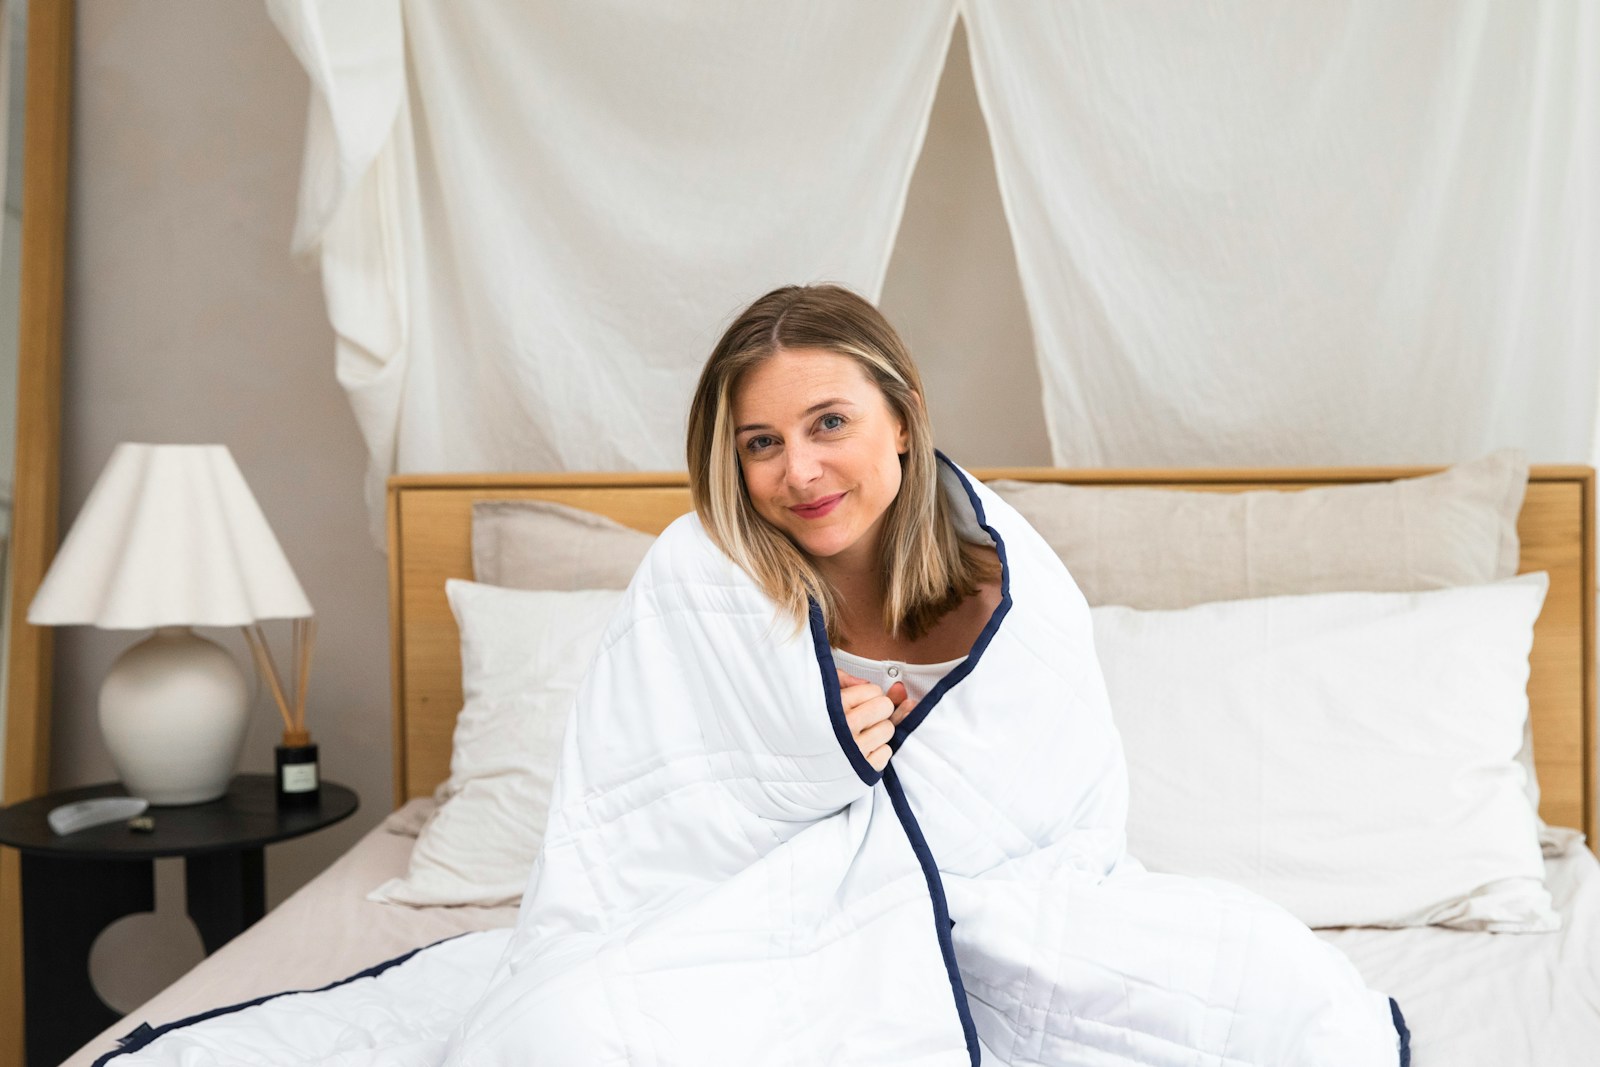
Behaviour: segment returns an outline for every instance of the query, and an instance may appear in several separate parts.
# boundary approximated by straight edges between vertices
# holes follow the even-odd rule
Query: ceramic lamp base
[[[124,652],[112,666],[100,688],[99,716],[103,739],[126,791],[155,805],[201,804],[222,796],[234,774],[248,723],[248,685],[242,670],[226,649],[184,627],[161,627],[154,635]]]

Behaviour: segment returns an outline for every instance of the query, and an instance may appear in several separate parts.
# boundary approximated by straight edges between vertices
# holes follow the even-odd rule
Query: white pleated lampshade
[[[139,629],[178,625],[243,626],[263,619],[308,617],[313,609],[226,445],[118,444],[58,552],[28,610],[27,622],[40,625],[90,624],[109,629]]]

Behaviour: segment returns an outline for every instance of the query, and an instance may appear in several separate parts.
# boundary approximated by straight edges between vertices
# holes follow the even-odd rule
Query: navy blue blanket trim
[[[936,452],[938,461],[948,466],[961,482],[979,525],[992,540],[1001,564],[1001,600],[964,662],[939,681],[897,727],[890,744],[895,752],[928,715],[948,691],[972,672],[1012,606],[1010,569],[1005,544],[998,532],[988,524],[983,506],[967,476],[941,452]]]
[[[935,920],[935,928],[972,1066],[980,1067],[980,1048],[956,958],[951,932],[953,925],[938,868],[892,765],[881,773],[872,768],[861,752],[845,719],[835,665],[819,605],[813,599],[810,604],[810,628],[821,675],[831,724],[837,740],[863,782],[872,785],[882,778],[897,816],[920,865],[927,884]],[[1002,567],[1001,600],[963,664],[944,677],[897,728],[890,744],[895,751],[948,691],[973,670],[1011,608],[1010,571],[1004,543],[998,532],[988,525],[982,504],[967,477],[944,454],[935,452],[938,460],[951,468],[962,483],[979,525],[992,538]]]
[[[263,996],[250,1001],[215,1009],[154,1028],[143,1022],[134,1030],[119,1040],[119,1048],[105,1054],[93,1062],[92,1067],[99,1067],[117,1056],[140,1051],[156,1039],[172,1031],[262,1004],[280,997],[310,992],[321,992],[365,978],[374,977],[391,968],[404,963],[420,952],[466,935],[458,934],[409,951],[402,955],[375,965],[348,977],[311,990],[288,990]]]
[[[954,924],[949,915],[948,905],[936,863],[917,822],[892,764],[884,772],[884,783],[896,813],[922,869],[929,890],[935,921],[935,928],[962,1028],[972,1067],[980,1067],[981,1055],[975,1028],[956,958],[951,934]]]
[[[809,615],[811,633],[820,670],[830,723],[838,743],[863,783],[874,786],[882,774],[868,762],[856,742],[844,714],[837,673],[820,606],[815,600],[811,598]]]
[[[1391,997],[1389,1001],[1392,1019],[1399,1038],[1400,1046],[1399,1067],[1409,1067],[1411,1059],[1410,1050],[1410,1032],[1397,1002]]]

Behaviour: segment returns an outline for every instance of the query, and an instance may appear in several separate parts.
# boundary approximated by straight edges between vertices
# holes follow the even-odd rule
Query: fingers
[[[874,684],[857,679],[841,671],[841,701],[844,711],[853,731],[857,731],[863,726],[887,717],[892,709],[893,702],[887,700],[881,688]],[[889,704],[888,710],[881,709],[875,702],[883,701]],[[842,679],[851,678],[851,684],[846,685]]]
[[[894,724],[887,719],[874,723],[855,733],[855,738],[863,754],[869,753],[882,745],[886,745],[895,733]]]
[[[894,704],[885,696],[880,694],[870,695],[852,707],[847,702],[845,710],[846,720],[853,734],[859,734],[864,730],[878,723],[889,720],[894,710]]]
[[[889,687],[886,695],[895,707],[889,720],[894,724],[898,725],[905,720],[918,703],[915,699],[908,699],[908,694],[904,684],[898,681]]]
[[[893,750],[888,743],[894,735],[896,726],[916,704],[907,700],[905,686],[897,681],[886,693],[876,685],[836,668],[840,686],[841,700],[848,725],[857,744],[867,761],[875,770],[883,771],[893,754]]]

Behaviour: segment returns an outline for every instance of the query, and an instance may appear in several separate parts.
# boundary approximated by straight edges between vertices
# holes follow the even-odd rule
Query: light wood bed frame
[[[443,589],[447,577],[471,578],[470,505],[479,500],[537,499],[554,501],[598,513],[645,532],[657,533],[690,507],[684,474],[621,474],[400,475],[390,479],[388,493],[395,801],[429,795],[448,775],[453,725],[462,702],[458,632]],[[1594,469],[1581,466],[1534,466],[1518,526],[1522,571],[1549,571],[1550,591],[1535,630],[1529,687],[1542,815],[1549,824],[1581,828],[1595,847],[1596,793],[1595,760],[1595,604]],[[1135,486],[1214,491],[1282,489],[1394,479],[1431,473],[1440,468],[1150,471],[1083,471],[1021,468],[974,470],[982,480],[1003,478],[1100,486]]]

